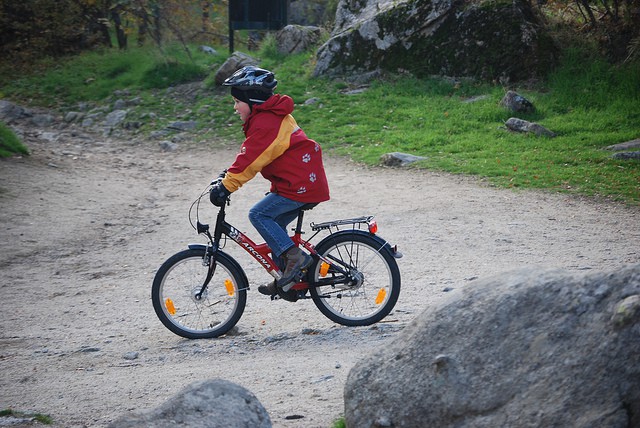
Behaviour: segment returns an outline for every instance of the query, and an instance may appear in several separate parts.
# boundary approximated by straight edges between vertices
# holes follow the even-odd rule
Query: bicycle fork
[[[212,245],[214,246],[208,246],[207,251],[203,260],[203,265],[208,265],[207,274],[199,292],[194,295],[195,300],[201,300],[201,299],[209,284],[215,272],[216,266],[217,244]]]
[[[203,261],[203,265],[208,265],[207,274],[199,292],[194,295],[195,300],[201,300],[216,270],[216,261],[219,245],[219,240],[215,240],[210,234],[208,225],[197,222],[197,230],[199,234],[205,234],[211,243],[207,248]]]

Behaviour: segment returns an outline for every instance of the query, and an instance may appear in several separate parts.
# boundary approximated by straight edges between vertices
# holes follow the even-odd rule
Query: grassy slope
[[[347,83],[311,78],[313,53],[284,57],[278,56],[268,45],[259,53],[263,66],[274,70],[280,82],[278,91],[292,96],[297,103],[295,116],[308,135],[322,143],[324,149],[375,165],[383,153],[398,151],[427,157],[413,167],[484,176],[497,185],[522,188],[540,188],[606,197],[634,204],[640,203],[640,162],[616,160],[603,147],[640,137],[640,63],[617,67],[568,51],[562,66],[552,74],[547,82],[535,90],[514,88],[537,106],[534,113],[517,117],[539,123],[558,134],[554,139],[505,131],[503,124],[513,114],[498,105],[507,88],[469,82],[455,82],[438,79],[419,80],[409,76],[388,76],[372,83],[365,91],[353,93]],[[212,87],[208,95],[195,101],[195,105],[168,103],[155,95],[170,83],[200,79],[224,61],[227,53],[211,56],[192,50],[193,62],[177,47],[160,56],[154,49],[133,49],[128,52],[109,51],[88,53],[45,68],[41,73],[0,80],[0,96],[63,108],[71,108],[80,101],[102,101],[117,89],[126,89],[143,99],[142,107],[131,116],[152,110],[159,118],[153,127],[143,128],[141,132],[148,132],[178,116],[183,120],[196,120],[204,125],[201,131],[209,137],[242,139],[237,122],[226,92]],[[318,98],[318,103],[303,105],[309,98]]]

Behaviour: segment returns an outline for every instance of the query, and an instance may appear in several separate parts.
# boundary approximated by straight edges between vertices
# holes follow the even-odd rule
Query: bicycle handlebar
[[[213,185],[220,182],[225,178],[227,171],[227,169],[224,169],[218,176],[218,177],[211,182],[210,185]]]

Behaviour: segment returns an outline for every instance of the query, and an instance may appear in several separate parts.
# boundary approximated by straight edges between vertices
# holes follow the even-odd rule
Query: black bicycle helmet
[[[245,66],[237,71],[223,82],[223,86],[230,86],[230,87],[245,91],[257,91],[272,94],[277,85],[277,81],[273,73],[267,70],[252,66]]]

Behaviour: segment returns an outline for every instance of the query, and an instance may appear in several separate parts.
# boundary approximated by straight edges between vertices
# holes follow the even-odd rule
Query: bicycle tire
[[[354,284],[321,285],[317,283],[340,275],[332,268],[324,277],[320,274],[322,261],[317,259],[309,270],[311,287],[310,294],[317,308],[330,320],[345,326],[366,326],[379,322],[389,314],[395,305],[399,296],[401,284],[400,272],[396,260],[384,246],[384,241],[369,234],[354,232],[334,234],[322,240],[316,247],[318,254],[324,257],[335,257],[351,270],[360,279]]]
[[[216,260],[216,270],[201,300],[195,297],[200,290],[208,271],[208,264],[205,260],[206,246],[201,248],[191,248],[175,254],[162,264],[155,276],[151,292],[152,303],[157,316],[164,326],[177,335],[190,339],[214,338],[223,335],[236,325],[243,313],[246,305],[248,282],[242,270],[232,258],[223,252],[218,252]]]

